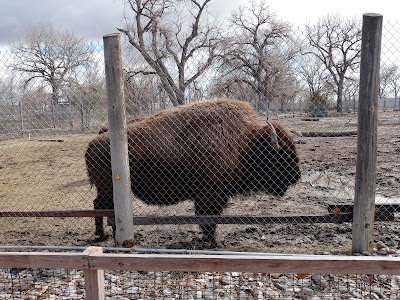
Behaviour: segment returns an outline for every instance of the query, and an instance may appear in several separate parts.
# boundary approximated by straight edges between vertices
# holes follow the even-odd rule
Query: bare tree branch
[[[218,57],[218,48],[222,41],[222,31],[216,24],[208,21],[209,16],[206,10],[211,0],[192,0],[188,1],[166,0],[126,0],[134,14],[132,23],[126,15],[126,28],[118,29],[126,35],[130,43],[142,56],[147,63],[150,69],[156,73],[172,104],[177,105],[185,103],[185,92],[187,88],[202,76]],[[135,70],[132,74],[147,74],[148,70]],[[196,69],[189,69],[188,65],[197,65]]]
[[[230,20],[233,30],[231,50],[225,56],[224,63],[235,82],[241,81],[250,87],[258,98],[256,105],[262,110],[268,110],[268,106],[271,99],[279,100],[284,98],[285,81],[280,79],[289,75],[289,71],[288,64],[293,58],[296,51],[292,45],[290,25],[277,19],[274,14],[270,12],[269,8],[265,1],[256,2],[252,1],[247,6],[241,7],[235,12],[231,16]]]
[[[324,65],[329,72],[333,83],[332,87],[336,90],[337,96],[337,111],[341,113],[342,109],[344,82],[349,71],[354,71],[358,66],[360,61],[361,43],[361,23],[355,20],[349,20],[341,18],[340,15],[329,15],[320,19],[316,25],[306,25],[306,36],[311,49],[308,51],[303,51],[303,54],[312,54]]]
[[[62,85],[69,81],[69,76],[73,74],[74,70],[86,63],[89,59],[89,54],[86,50],[86,45],[82,39],[69,32],[56,32],[51,26],[45,25],[37,25],[29,28],[27,32],[25,40],[18,42],[11,46],[14,57],[11,67],[16,71],[21,72],[28,75],[25,81],[25,86],[34,81],[38,80],[48,85],[51,89],[51,104],[54,120],[54,106],[58,104],[58,100]]]

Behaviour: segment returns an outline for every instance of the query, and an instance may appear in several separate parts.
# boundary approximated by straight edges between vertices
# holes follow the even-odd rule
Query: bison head
[[[301,174],[299,166],[299,160],[294,142],[287,132],[280,124],[274,123],[272,130],[270,124],[253,133],[253,137],[250,148],[247,152],[245,160],[245,166],[244,185],[251,190],[264,191],[277,196],[283,196],[287,190],[289,186],[294,184],[299,181]]]

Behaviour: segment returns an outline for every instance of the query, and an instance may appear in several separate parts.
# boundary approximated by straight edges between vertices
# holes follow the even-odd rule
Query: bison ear
[[[266,122],[268,123],[264,126],[260,128],[256,129],[252,131],[253,140],[254,142],[260,139],[264,140],[262,141],[268,140],[269,145],[278,152],[280,149],[280,147],[278,139],[278,135],[276,131],[274,126],[269,122]]]

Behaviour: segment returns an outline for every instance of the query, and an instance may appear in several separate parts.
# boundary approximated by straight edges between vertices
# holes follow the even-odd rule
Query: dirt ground
[[[95,193],[88,183],[83,156],[87,144],[94,135],[71,134],[47,137],[39,136],[21,139],[5,140],[0,142],[0,211],[12,211],[35,210],[91,209]],[[280,199],[264,194],[254,194],[247,196],[238,196],[230,200],[228,208],[223,212],[227,215],[271,215],[282,216],[320,214],[328,214],[328,204],[349,203],[353,201],[356,166],[357,136],[329,137],[309,137],[295,135],[301,160],[302,180]],[[350,253],[352,225],[348,223],[339,224],[325,223],[293,225],[284,224],[219,225],[217,238],[221,250],[305,253]],[[50,245],[83,246],[91,245],[114,246],[113,238],[99,242],[93,238],[94,222],[89,218],[18,218],[0,218],[0,245]],[[378,134],[377,199],[383,203],[400,203],[400,112],[380,112]],[[138,247],[151,248],[195,248],[199,246],[192,242],[201,236],[198,225],[135,226],[135,237]],[[299,133],[304,132],[349,131],[356,130],[357,116],[349,114],[312,121],[299,117],[282,116],[278,119],[290,130]],[[137,200],[133,200],[134,215],[146,216],[169,215],[194,215],[194,207],[190,201],[169,207],[156,207],[148,206]],[[374,233],[376,241],[382,241],[389,247],[400,249],[400,220],[395,213],[395,221],[376,222]],[[111,233],[110,226],[106,231]]]

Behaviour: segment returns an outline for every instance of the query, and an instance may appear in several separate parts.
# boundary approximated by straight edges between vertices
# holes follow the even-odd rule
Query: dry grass
[[[90,208],[94,193],[87,181],[87,177],[83,158],[85,149],[92,135],[70,135],[61,137],[64,142],[39,141],[35,139],[30,140],[24,139],[0,141],[1,156],[0,175],[1,192],[0,197],[0,210],[40,210],[61,209]],[[41,137],[40,140],[51,140],[55,137]]]

